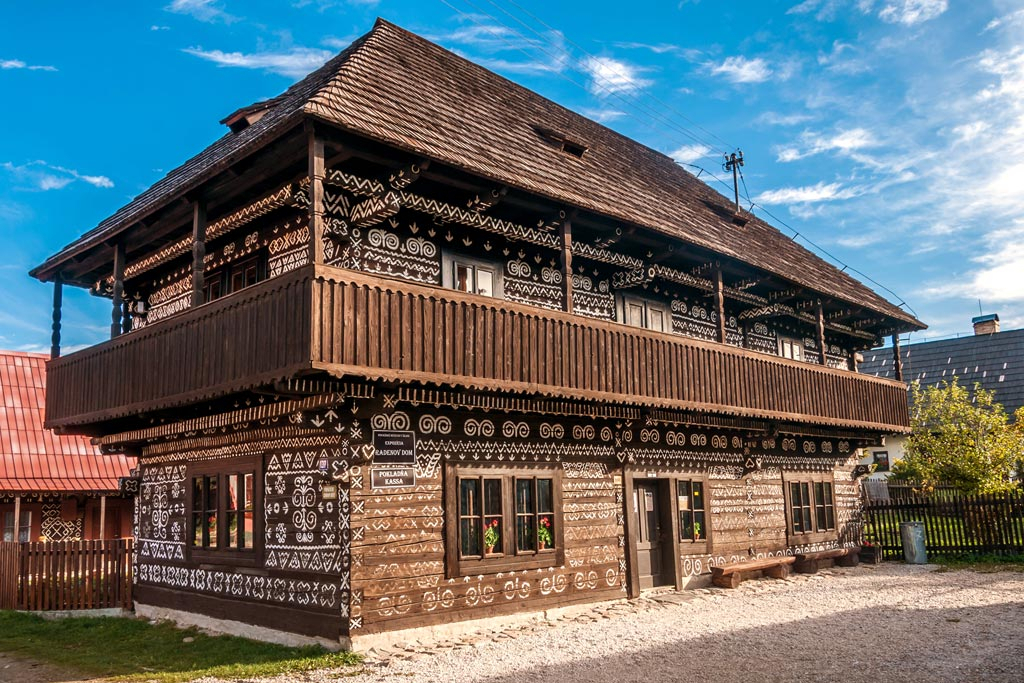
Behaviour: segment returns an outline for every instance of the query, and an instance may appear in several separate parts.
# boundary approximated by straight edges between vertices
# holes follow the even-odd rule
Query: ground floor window
[[[252,557],[258,548],[260,536],[255,528],[258,522],[255,511],[261,508],[260,458],[242,458],[219,461],[210,461],[193,465],[189,474],[190,484],[188,507],[190,514],[189,546],[192,553],[202,559],[229,559],[235,561]]]
[[[453,575],[485,571],[503,571],[507,569],[553,566],[563,561],[564,553],[561,517],[561,487],[560,470],[546,467],[507,469],[491,468],[472,468],[450,465],[446,470],[446,517],[449,521],[447,533],[449,568]]]
[[[833,483],[830,476],[826,479],[822,477],[786,479],[787,514],[788,532],[792,539],[798,542],[814,542],[836,530],[834,493]]]
[[[17,540],[15,537],[15,514],[13,510],[4,511],[3,522],[3,542],[12,542],[16,540],[19,542],[29,542],[31,531],[31,511],[23,510],[20,511],[20,517],[17,521]]]
[[[697,544],[706,542],[708,535],[708,531],[706,515],[706,502],[703,482],[695,480],[677,480],[677,498],[679,514],[679,539],[682,544]]]

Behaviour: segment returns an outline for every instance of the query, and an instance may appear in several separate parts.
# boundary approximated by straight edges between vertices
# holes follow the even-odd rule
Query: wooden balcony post
[[[324,248],[323,244],[324,226],[324,205],[323,182],[325,174],[325,162],[324,158],[325,150],[323,138],[318,136],[313,125],[309,123],[306,128],[308,147],[309,199],[309,262],[315,264],[322,264],[324,260]]]
[[[193,214],[193,253],[192,276],[192,308],[204,304],[204,288],[205,284],[204,277],[206,248],[205,247],[207,225],[206,204],[203,199],[197,199],[192,202]]]
[[[564,298],[563,309],[569,313],[573,313],[572,250],[571,218],[568,218],[562,222],[561,231],[561,264],[563,279],[563,294]]]
[[[62,298],[63,282],[61,272],[56,272],[54,280],[52,323],[51,348],[50,353],[51,359],[57,359],[60,355],[61,329],[62,305]]]
[[[725,343],[727,338],[726,331],[726,325],[724,301],[724,288],[722,271],[719,267],[715,272],[715,287],[714,291],[716,311],[718,316],[717,335],[718,342]]]
[[[19,495],[14,498],[14,507],[13,536],[12,540],[15,542],[20,542],[20,525],[21,503],[21,496]],[[30,538],[26,540],[32,540]]]
[[[99,534],[98,539],[103,541],[105,538],[106,504],[106,495],[101,495],[100,500]]]
[[[820,359],[821,365],[827,365],[827,350],[825,334],[825,323],[824,319],[823,306],[820,300],[817,303],[817,339],[821,355]]]
[[[900,349],[900,342],[898,333],[892,336],[893,352],[894,378],[898,381],[903,381],[903,364]]]
[[[113,283],[113,288],[111,321],[111,339],[120,335],[122,331],[122,307],[124,287],[125,247],[123,242],[118,242],[114,248]]]

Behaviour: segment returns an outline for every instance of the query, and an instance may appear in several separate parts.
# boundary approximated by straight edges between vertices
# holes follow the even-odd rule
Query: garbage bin
[[[900,532],[904,557],[907,564],[927,564],[927,556],[925,544],[925,524],[921,521],[909,521],[900,523]]]

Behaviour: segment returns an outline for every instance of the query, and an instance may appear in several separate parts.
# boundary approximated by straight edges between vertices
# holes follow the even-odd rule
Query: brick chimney
[[[975,335],[981,335],[998,333],[1000,329],[999,317],[997,313],[975,317],[972,320]]]

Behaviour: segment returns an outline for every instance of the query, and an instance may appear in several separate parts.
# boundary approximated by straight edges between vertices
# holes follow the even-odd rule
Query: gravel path
[[[649,594],[636,602],[599,605],[581,615],[554,623],[540,622],[520,629],[469,636],[455,642],[405,644],[370,654],[361,674],[344,676],[346,681],[367,683],[398,680],[410,683],[448,681],[572,683],[741,680],[768,681],[920,682],[951,681],[1021,682],[1024,678],[1024,573],[941,572],[934,567],[891,564],[832,570],[783,580],[746,581],[736,590],[709,589]],[[322,671],[276,681],[334,681],[340,672]]]

